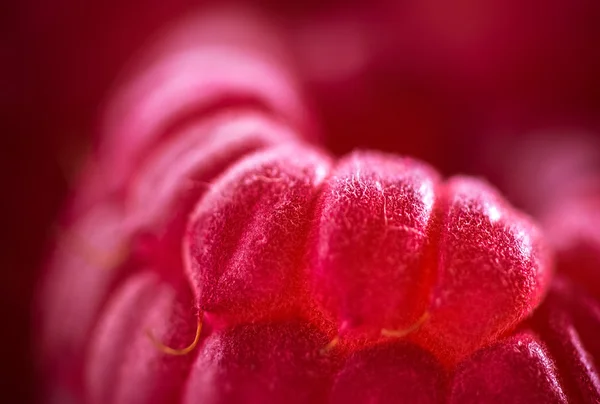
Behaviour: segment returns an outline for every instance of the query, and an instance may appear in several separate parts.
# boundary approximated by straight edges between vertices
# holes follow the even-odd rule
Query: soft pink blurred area
[[[467,163],[478,150],[474,145],[485,133],[502,130],[517,132],[539,127],[559,125],[585,125],[596,119],[600,98],[598,74],[600,68],[599,33],[594,22],[600,14],[600,4],[592,1],[548,1],[541,7],[530,2],[514,1],[390,1],[351,10],[347,8],[314,17],[310,24],[299,29],[302,55],[327,128],[330,146],[336,149],[354,147],[358,145],[390,148],[422,157],[448,171],[471,169]]]
[[[550,0],[542,3],[522,0],[409,0],[280,2],[273,0],[246,0],[241,14],[256,13],[269,24],[290,63],[291,74],[296,75],[327,147],[340,155],[360,146],[413,155],[431,162],[446,174],[462,171],[491,176],[493,171],[484,152],[493,154],[491,160],[510,160],[512,153],[490,146],[490,138],[518,137],[526,131],[558,127],[600,131],[600,3],[596,0]],[[117,84],[127,79],[141,48],[163,38],[166,28],[182,17],[222,2],[179,0],[114,1],[30,0],[8,4],[0,42],[6,51],[0,69],[3,78],[0,104],[8,119],[3,138],[11,151],[3,158],[4,190],[7,200],[4,245],[9,246],[2,276],[2,306],[6,321],[1,353],[5,363],[0,375],[9,389],[2,394],[22,402],[32,399],[32,368],[29,350],[28,313],[36,270],[43,256],[45,242],[53,235],[55,219],[83,158],[99,128],[101,112]],[[224,17],[213,22],[231,28],[240,21]],[[241,2],[226,2],[234,7]]]

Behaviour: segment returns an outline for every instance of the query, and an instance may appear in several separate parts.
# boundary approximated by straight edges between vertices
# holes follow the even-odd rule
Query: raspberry
[[[329,175],[319,196],[310,246],[310,278],[313,292],[320,304],[339,325],[341,335],[358,331],[377,338],[383,329],[398,330],[411,327],[428,308],[430,291],[438,269],[434,263],[436,244],[431,239],[430,235],[434,220],[434,204],[438,175],[432,169],[417,161],[372,153],[355,153],[339,161]]]
[[[260,25],[215,44],[212,30],[222,31],[222,16],[217,15],[192,20],[153,50],[131,80],[119,90],[104,120],[101,143],[82,175],[78,190],[61,223],[64,230],[41,283],[37,301],[36,325],[40,330],[39,350],[42,357],[43,373],[79,386],[84,351],[96,320],[114,289],[141,266],[160,272],[163,278],[177,282],[183,273],[180,250],[189,212],[214,178],[242,156],[255,150],[286,140],[295,135],[294,125],[307,128],[306,113],[292,78],[283,66],[284,62],[271,56],[274,50],[265,39]],[[254,74],[232,84],[227,70],[216,67],[230,65],[234,60],[247,67]],[[213,65],[213,80],[208,80],[193,69],[203,63]],[[246,49],[236,45],[236,39],[252,45]],[[215,79],[223,85],[218,92],[214,86]],[[311,137],[314,133],[307,129],[302,132]],[[196,26],[205,27],[199,33]],[[64,293],[65,287],[74,293]],[[210,61],[209,55],[218,56]],[[167,98],[174,103],[165,104]]]
[[[537,228],[530,220],[510,207],[495,190],[483,183],[472,179],[456,177],[446,183],[446,213],[439,243],[439,275],[429,322],[425,323],[421,330],[428,346],[451,360],[457,359],[480,346],[492,341],[512,328],[538,305],[550,280],[550,270],[549,253]]]
[[[434,169],[416,160],[372,152],[356,152],[337,161],[308,143],[301,107],[278,109],[277,96],[250,80],[231,84],[222,78],[233,100],[251,95],[253,102],[222,103],[218,96],[198,99],[178,84],[173,94],[178,103],[160,112],[146,105],[154,90],[143,85],[140,95],[117,107],[123,113],[100,147],[98,172],[111,178],[110,184],[88,183],[65,221],[66,230],[51,261],[39,295],[41,368],[52,395],[67,391],[78,401],[93,403],[244,402],[455,402],[565,402],[566,398],[592,401],[598,398],[596,363],[600,351],[595,337],[600,322],[597,303],[568,281],[557,280],[547,300],[535,313],[549,285],[552,266],[538,228],[483,181],[458,176],[443,181]],[[237,48],[234,53],[271,72],[279,68]],[[179,56],[186,60],[197,51],[206,62],[204,46]],[[195,75],[181,74],[182,81],[196,80]],[[149,110],[157,113],[148,122],[144,117]],[[167,75],[167,84],[178,75]]]
[[[533,402],[556,403],[566,403],[567,401],[559,383],[556,368],[543,344],[539,340],[534,333],[522,332],[478,352],[457,368],[449,401],[451,403],[520,403]]]
[[[367,330],[370,343],[377,342],[389,319],[377,313],[388,305],[396,305],[387,315],[393,320],[405,321],[410,339],[426,348],[448,366],[506,332],[533,309],[543,294],[549,270],[534,227],[481,182],[460,177],[442,183],[433,170],[416,161],[371,153],[356,153],[331,168],[328,156],[293,141],[287,145],[268,147],[263,151],[225,153],[226,147],[210,147],[188,155],[176,153],[180,158],[161,171],[161,158],[148,160],[157,163],[157,169],[145,169],[139,179],[158,186],[138,188],[137,196],[155,189],[158,205],[166,208],[164,213],[128,205],[120,234],[134,246],[146,242],[149,228],[176,238],[153,249],[132,248],[125,269],[90,266],[71,282],[107,279],[94,295],[73,298],[94,303],[83,314],[75,310],[72,319],[96,317],[104,299],[109,298],[94,332],[89,319],[64,340],[79,341],[73,361],[81,360],[86,370],[83,392],[93,402],[128,401],[135,390],[129,381],[139,380],[157,389],[146,392],[148,400],[179,395],[187,366],[193,357],[173,358],[167,354],[192,340],[195,324],[188,310],[197,304],[199,319],[217,333],[225,333],[250,321],[280,321],[304,314],[322,328],[319,343],[311,345],[313,354],[326,357],[360,349],[360,345],[326,349],[332,322],[336,323],[344,340],[344,318],[328,314],[323,295],[341,300],[349,292],[366,295],[364,304],[345,306],[342,315],[357,308]],[[187,321],[179,314],[169,321],[168,300],[164,319],[174,327],[172,334],[161,332],[157,339],[145,337],[145,329],[152,326],[146,319],[156,318],[161,285],[184,285],[190,280],[191,291],[170,292],[188,304]],[[204,175],[206,168],[224,167],[224,173],[218,174],[209,187],[181,193],[180,185],[160,187],[190,173]],[[174,248],[186,238],[183,263],[173,252],[159,253],[155,250]],[[53,276],[72,274],[75,267],[57,267]],[[152,272],[153,282],[141,275],[128,275],[146,268]],[[84,337],[91,338],[86,359],[82,356]],[[422,376],[436,380],[444,375],[436,370]],[[183,219],[171,220],[174,215],[189,221],[188,235],[183,232]],[[195,164],[196,158],[207,158],[216,164]],[[395,277],[397,267],[403,268],[407,278]],[[210,364],[196,365],[201,377]],[[227,168],[228,155],[240,157]],[[173,161],[169,155],[174,148],[166,148],[165,162]],[[77,283],[73,290],[85,290],[85,283]],[[189,217],[192,198],[199,200]],[[217,120],[213,130],[228,126]],[[373,254],[375,246],[390,253]],[[59,307],[50,315],[65,315]],[[220,393],[206,401],[220,400]],[[190,131],[198,136],[207,134],[202,131]],[[364,270],[372,276],[361,279]],[[254,142],[255,136],[240,137]],[[77,376],[77,364],[70,373]],[[433,368],[442,369],[435,359]],[[323,281],[314,275],[317,268]],[[422,310],[429,315],[418,318]],[[245,144],[226,141],[227,145]]]
[[[443,183],[433,170],[416,161],[375,154],[354,154],[340,162],[326,181],[318,204],[317,223],[312,242],[313,260],[310,266],[313,288],[317,298],[338,324],[340,334],[356,331],[371,335],[402,336],[418,329],[412,339],[431,349],[446,362],[453,362],[509,330],[537,306],[549,280],[550,263],[539,233],[529,220],[513,211],[495,191],[481,181],[457,177]]]
[[[327,336],[313,326],[297,320],[288,320],[281,322],[246,324],[213,333],[204,343],[190,372],[182,403],[234,403],[238,402],[253,403],[282,402],[297,403],[322,402],[326,399],[334,372],[338,366],[339,359],[334,355],[320,355],[319,350],[327,341]]]
[[[509,402],[514,403],[535,402],[564,403],[569,402],[594,403],[600,400],[600,383],[598,379],[597,363],[600,353],[597,336],[600,331],[600,306],[576,284],[563,277],[559,277],[554,282],[543,304],[523,327],[512,335],[476,352],[456,367],[450,402]]]
[[[331,404],[354,402],[364,403],[373,402],[402,402],[408,400],[413,403],[425,404],[443,402],[447,394],[447,377],[444,370],[436,359],[427,352],[412,344],[397,340],[387,342],[352,353],[338,373],[331,390],[330,400]]]
[[[133,179],[131,189],[127,191],[126,214],[130,216],[140,240],[138,247],[147,258],[154,263],[160,261],[164,263],[164,268],[181,265],[181,241],[184,237],[189,214],[199,199],[210,189],[212,180],[219,175],[230,165],[246,154],[292,140],[293,134],[290,129],[262,113],[250,110],[222,112],[193,124],[183,130],[180,135],[161,146],[160,151],[152,153]]]
[[[89,346],[86,360],[85,379],[87,403],[125,403],[140,402],[147,403],[176,402],[180,399],[182,387],[193,359],[191,355],[177,356],[167,355],[155,346],[147,336],[147,332],[151,332],[153,337],[170,346],[184,346],[194,339],[197,315],[193,309],[193,298],[187,284],[172,285],[162,282],[153,272],[142,272],[128,279],[119,289],[114,292],[95,328]]]
[[[297,144],[254,154],[242,160],[214,183],[210,191],[198,204],[190,219],[190,230],[187,236],[185,254],[187,261],[187,272],[196,292],[200,310],[223,320],[229,317],[236,317],[231,321],[251,320],[267,316],[280,317],[298,307],[301,293],[306,238],[310,227],[312,203],[328,169],[329,159]]]
[[[577,287],[565,279],[559,278],[554,284],[547,298],[533,319],[535,326],[546,341],[555,358],[564,380],[565,389],[569,396],[575,398],[577,402],[593,403],[600,398],[600,382],[598,378],[597,361],[600,346],[597,341],[597,334],[600,329],[600,313],[598,305]]]

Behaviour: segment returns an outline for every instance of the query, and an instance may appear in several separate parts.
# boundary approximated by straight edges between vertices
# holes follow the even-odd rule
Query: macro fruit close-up
[[[82,32],[81,40],[67,39],[68,23],[53,31],[66,56],[54,60],[44,45],[37,45],[34,59],[48,69],[36,77],[44,95],[31,108],[48,114],[31,126],[46,134],[53,166],[63,178],[47,209],[45,226],[37,215],[18,223],[30,246],[38,226],[38,271],[31,271],[28,300],[16,288],[10,296],[28,308],[10,313],[30,320],[27,344],[31,401],[42,403],[120,404],[237,403],[600,403],[600,138],[599,55],[593,46],[600,33],[589,17],[600,12],[589,0],[554,1],[536,17],[536,7],[515,2],[435,2],[310,2],[303,6],[258,0],[193,6],[184,1],[161,6],[152,2],[127,24],[119,23],[107,6],[96,16],[74,9],[64,19]],[[53,185],[49,182],[26,194],[15,220],[20,220]],[[115,32],[100,40],[85,31],[85,20],[103,26],[115,20]],[[23,26],[33,27],[49,8],[35,2],[36,13],[22,13]],[[90,67],[88,75],[66,74],[76,61]],[[123,18],[138,12],[133,4],[123,8]],[[102,44],[94,57],[86,45]]]

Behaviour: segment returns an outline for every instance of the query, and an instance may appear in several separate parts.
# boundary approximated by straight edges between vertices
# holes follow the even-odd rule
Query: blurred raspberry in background
[[[244,2],[241,14],[256,13],[272,27],[278,47],[285,53],[321,129],[324,144],[339,155],[355,148],[373,148],[420,157],[447,174],[463,171],[495,177],[494,161],[517,162],[516,150],[540,148],[529,143],[504,148],[496,145],[517,140],[528,131],[568,127],[560,136],[569,139],[573,130],[589,130],[594,138],[600,129],[600,27],[600,3],[593,0],[552,0],[540,5],[525,1],[412,0],[279,2],[258,0]],[[140,62],[136,57],[144,46],[160,41],[169,26],[190,13],[205,10],[212,2],[172,1],[94,1],[86,2],[29,0],[8,5],[4,25],[5,60],[0,68],[3,76],[1,105],[8,119],[4,137],[11,152],[3,159],[8,226],[4,245],[10,246],[2,280],[2,307],[10,325],[4,330],[2,378],[19,400],[31,395],[31,356],[25,356],[29,346],[28,315],[33,281],[43,255],[43,243],[54,234],[54,220],[98,128],[99,117],[116,83],[127,80]],[[240,20],[214,22],[230,28]],[[517,202],[521,195],[508,192]],[[534,204],[526,207],[538,214]]]

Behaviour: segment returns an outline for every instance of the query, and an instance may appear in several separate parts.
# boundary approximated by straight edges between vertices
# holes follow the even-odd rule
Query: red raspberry
[[[442,182],[432,169],[416,161],[375,154],[354,154],[340,162],[326,181],[319,201],[311,249],[313,257],[310,267],[313,289],[318,300],[338,323],[340,334],[356,331],[370,335],[404,336],[418,328],[412,339],[432,350],[445,362],[454,362],[483,344],[493,340],[510,329],[530,312],[540,301],[549,278],[548,257],[535,226],[507,205],[497,193],[481,181],[458,177]]]
[[[566,397],[559,383],[555,365],[549,357],[548,352],[535,334],[524,332],[517,334],[490,347],[482,349],[457,368],[449,399],[449,403],[525,403],[529,402],[558,403],[567,403]]]
[[[598,369],[600,354],[600,345],[597,337],[600,330],[600,306],[578,286],[561,277],[556,280],[545,301],[533,318],[532,323],[547,343],[549,348],[555,359],[563,380],[563,388],[573,402],[592,403],[600,401],[600,380],[598,376]]]
[[[292,144],[247,156],[218,178],[206,195],[198,203],[189,220],[190,226],[184,252],[187,274],[196,293],[199,309],[209,317],[229,324],[263,318],[283,317],[295,311],[302,303],[304,283],[304,258],[308,233],[310,229],[313,202],[328,171],[330,163],[328,158],[301,145]]]
[[[93,403],[240,402],[338,402],[342,401],[491,402],[566,401],[565,397],[594,401],[598,396],[595,362],[599,352],[594,337],[600,319],[596,302],[581,296],[572,284],[557,284],[540,310],[516,334],[510,332],[539,305],[550,281],[551,267],[541,236],[535,226],[483,181],[457,176],[443,182],[432,168],[415,160],[377,153],[355,152],[337,162],[301,139],[306,126],[295,108],[278,110],[270,92],[254,85],[239,90],[254,102],[224,104],[217,98],[202,99],[202,108],[188,115],[175,107],[147,128],[138,112],[125,113],[100,149],[97,173],[115,177],[104,187],[99,176],[90,176],[66,221],[66,228],[39,295],[41,367],[52,394],[71,394],[74,399]],[[122,126],[130,128],[132,137],[119,135]],[[261,57],[235,50],[250,61]],[[231,99],[236,99],[236,85],[231,85]],[[185,57],[204,52],[201,46]],[[266,72],[278,71],[270,61]]]
[[[255,403],[279,402],[294,403],[322,402],[329,390],[334,372],[338,366],[339,359],[332,355],[320,355],[320,348],[327,343],[327,337],[315,327],[297,320],[281,321],[268,324],[247,324],[215,332],[206,339],[190,372],[185,391],[183,403],[234,403],[238,402]]]
[[[448,378],[445,371],[436,359],[429,353],[412,344],[402,341],[397,340],[385,342],[351,354],[337,375],[331,390],[329,402],[337,404],[352,402],[368,403],[401,402],[409,400],[413,403],[423,404],[444,402],[447,395]]]
[[[184,346],[193,341],[196,330],[196,316],[190,309],[193,305],[193,299],[187,283],[175,285],[167,284],[152,272],[141,272],[131,277],[115,291],[100,317],[88,344],[84,381],[86,402],[95,403],[167,403],[180,401],[181,391],[194,359],[193,355],[174,356],[166,354],[151,342],[155,338],[171,346]],[[153,333],[149,339],[147,332]]]
[[[363,295],[374,297],[358,307],[369,340],[376,341],[384,327],[390,327],[388,337],[415,331],[410,337],[449,365],[510,329],[536,306],[544,290],[549,269],[534,229],[481,182],[460,178],[442,184],[432,170],[415,161],[374,154],[354,154],[330,173],[329,158],[294,141],[287,145],[247,154],[223,147],[202,148],[203,152],[184,154],[166,170],[146,169],[137,182],[157,185],[136,189],[140,201],[154,202],[166,210],[154,212],[138,202],[112,211],[116,233],[131,247],[128,260],[108,269],[73,248],[57,256],[44,297],[49,309],[43,319],[47,364],[60,371],[55,375],[93,402],[128,402],[132,396],[164,401],[179,400],[193,355],[174,358],[164,354],[171,351],[143,332],[157,327],[159,340],[178,349],[194,337],[194,302],[214,333],[226,333],[236,324],[251,321],[271,321],[305,315],[322,329],[319,344],[313,343],[296,355],[327,356],[327,341],[332,338],[330,321],[336,322],[345,343],[344,313],[356,316],[351,309],[332,317],[323,297],[328,294],[338,300],[357,289],[353,284],[365,270],[378,278],[365,280]],[[185,397],[203,397],[211,403],[242,395],[250,400],[275,399],[289,393],[292,376],[282,382],[281,390],[255,390],[233,381],[250,377],[242,363],[242,376],[224,376],[210,397],[204,388],[191,388]],[[185,191],[183,183],[172,186],[171,180],[188,178],[186,172],[202,176],[224,163],[223,153],[239,159],[212,181],[206,194],[204,186]],[[194,298],[180,286],[185,280],[177,246],[184,241],[183,225],[187,220],[190,225],[184,259]],[[92,222],[91,235],[106,246],[119,240],[97,232],[110,223],[93,217],[95,207],[87,221]],[[404,327],[397,331],[395,312],[390,310],[392,322],[378,312],[394,300]],[[200,353],[195,366],[202,381],[213,365]],[[85,222],[78,221],[69,237],[76,241]],[[298,369],[283,347],[283,366]],[[239,150],[251,150],[256,138],[249,130],[248,143]],[[387,249],[389,254],[374,254],[368,243]],[[309,288],[308,278],[317,269],[326,280],[313,279]],[[404,268],[407,278],[397,278],[394,268]],[[332,269],[346,258],[345,272]],[[276,370],[265,370],[268,379],[276,380]],[[67,279],[73,286],[66,292],[60,279]],[[319,255],[306,260],[304,254],[315,249]],[[105,209],[113,204],[109,198],[97,205]],[[187,216],[193,200],[198,201],[193,215]],[[435,373],[422,376],[436,380],[444,377]],[[66,356],[60,347],[70,345],[71,354]],[[413,252],[415,259],[407,259],[401,251]],[[150,270],[151,278],[137,274],[141,270]],[[426,310],[428,317],[419,320],[419,311]],[[419,278],[420,268],[426,268],[425,278]],[[207,132],[199,130],[190,132],[203,137]],[[239,344],[249,343],[242,332]],[[435,398],[443,396],[443,391],[434,391]],[[260,341],[260,332],[253,331],[254,338]],[[241,131],[257,127],[240,125]],[[320,398],[327,389],[318,387]],[[261,131],[275,126],[259,125]],[[335,244],[340,251],[327,251]],[[182,142],[190,142],[183,131]],[[351,344],[345,349],[361,349]],[[164,304],[158,297],[165,293]],[[208,348],[204,341],[200,352]]]

